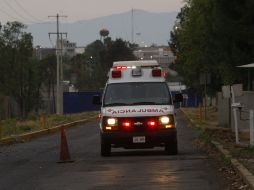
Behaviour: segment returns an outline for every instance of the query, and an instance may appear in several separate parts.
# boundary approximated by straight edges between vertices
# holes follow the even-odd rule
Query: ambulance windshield
[[[128,105],[126,106],[137,105],[167,105],[172,104],[171,97],[166,83],[160,82],[156,83],[152,82],[147,82],[145,83],[118,83],[108,84],[107,87],[104,98],[104,106],[123,106]]]

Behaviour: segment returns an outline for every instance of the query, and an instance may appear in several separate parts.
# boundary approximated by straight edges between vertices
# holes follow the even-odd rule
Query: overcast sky
[[[27,23],[32,22],[49,21],[48,15],[54,15],[58,13],[65,15],[68,15],[68,18],[63,20],[68,22],[99,17],[104,16],[110,15],[115,13],[119,13],[131,10],[132,8],[145,10],[153,12],[164,12],[179,11],[183,4],[182,0],[121,0],[0,0],[0,22],[5,23],[8,19],[9,21],[18,20]]]

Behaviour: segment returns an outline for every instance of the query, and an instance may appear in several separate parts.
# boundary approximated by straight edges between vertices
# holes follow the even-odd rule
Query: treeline
[[[18,116],[25,117],[31,112],[37,113],[41,109],[46,109],[43,107],[43,98],[51,101],[46,104],[54,104],[56,83],[56,56],[53,54],[48,56],[42,60],[37,59],[35,55],[35,51],[33,47],[33,36],[25,31],[26,26],[18,22],[10,22],[0,27],[0,119],[17,115],[2,116],[6,115],[4,110],[7,105],[5,105],[6,99],[16,102],[18,108],[17,112]],[[88,45],[84,54],[78,55],[71,59],[67,57],[64,58],[64,80],[68,80],[72,82],[79,91],[86,90],[97,90],[103,87],[106,81],[109,68],[113,65],[113,61],[124,60],[131,60],[135,59],[131,49],[133,45],[121,39],[111,40],[111,38],[106,38],[103,42],[98,40]]]
[[[254,11],[254,0],[230,0],[187,0],[185,5],[178,14],[176,23],[174,29],[171,33],[171,39],[169,44],[174,53],[177,57],[176,66],[179,73],[184,77],[184,81],[187,85],[196,89],[197,90],[201,88],[200,83],[200,75],[206,74],[211,76],[211,84],[209,85],[210,93],[212,93],[220,89],[222,84],[244,83],[246,86],[247,76],[247,71],[236,67],[237,66],[254,62]]]
[[[106,82],[109,69],[111,68],[114,61],[121,61],[134,60],[137,58],[133,54],[132,49],[135,45],[121,39],[112,40],[108,37],[103,40],[97,40],[87,46],[84,54],[73,57],[69,62],[69,67],[68,65],[71,80],[74,84],[77,89],[82,90],[97,90],[103,88]]]
[[[0,96],[2,97],[7,96],[13,98],[17,102],[21,116],[25,116],[27,113],[33,109],[37,110],[39,108],[40,100],[40,89],[43,79],[43,75],[41,74],[42,66],[33,56],[33,45],[32,41],[33,39],[31,34],[24,32],[25,26],[21,23],[17,22],[8,23],[0,27]]]

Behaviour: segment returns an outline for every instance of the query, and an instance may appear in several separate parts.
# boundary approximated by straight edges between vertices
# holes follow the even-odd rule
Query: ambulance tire
[[[169,155],[177,155],[178,154],[178,150],[177,141],[172,141],[174,142],[166,143],[165,148],[166,154]]]
[[[101,156],[106,157],[110,156],[111,154],[111,144],[101,141]]]

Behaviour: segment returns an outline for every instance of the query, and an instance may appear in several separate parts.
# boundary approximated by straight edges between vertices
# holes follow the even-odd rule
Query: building
[[[62,43],[59,44],[60,49],[62,49],[62,54],[65,56],[70,57],[70,58],[75,56],[76,54],[76,50],[75,52],[76,48],[76,43],[72,42],[70,42],[66,39],[64,39],[63,38]]]
[[[40,46],[36,46],[34,49],[34,55],[40,60],[44,59],[45,58],[50,55],[55,55],[56,53],[56,49],[54,48],[43,48]]]
[[[159,64],[160,64],[162,68],[169,68],[169,67],[174,61],[174,56],[170,48],[165,46],[161,46],[157,47],[140,47],[134,50],[134,54],[138,59],[145,60],[157,60]]]
[[[85,47],[76,47],[75,49],[75,53],[76,55],[85,53]]]
[[[60,43],[60,48],[62,48],[62,52],[63,56],[65,56],[69,58],[71,58],[79,54],[83,54],[85,51],[85,47],[78,47],[77,48],[76,43],[69,42],[68,40],[63,40],[62,47]],[[44,59],[45,58],[49,55],[56,54],[56,48],[43,48],[40,46],[36,46],[34,49],[34,55],[40,60]]]

